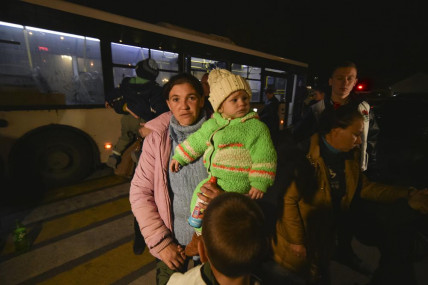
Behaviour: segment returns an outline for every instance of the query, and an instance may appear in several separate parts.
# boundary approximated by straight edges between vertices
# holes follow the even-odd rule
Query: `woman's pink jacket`
[[[171,149],[171,142],[169,136],[169,124],[172,113],[167,112],[146,123],[146,127],[151,129],[152,131],[144,140],[142,153],[133,178],[131,182],[130,193],[130,200],[132,211],[138,222],[143,236],[151,254],[155,257],[160,259],[159,252],[173,241],[172,226],[171,203],[168,188],[168,168]]]

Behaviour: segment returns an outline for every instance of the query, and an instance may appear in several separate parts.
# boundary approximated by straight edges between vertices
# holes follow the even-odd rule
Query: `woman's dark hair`
[[[319,131],[318,131],[321,136],[324,136],[329,133],[332,129],[336,128],[340,128],[344,129],[351,125],[356,119],[363,119],[362,113],[361,115],[356,104],[346,104],[336,109],[332,108],[325,109],[325,111],[321,114],[319,122]]]
[[[169,94],[171,90],[175,85],[180,84],[187,83],[191,85],[194,89],[199,97],[202,97],[203,93],[203,88],[201,82],[194,76],[190,74],[186,73],[181,73],[171,77],[169,81],[164,85],[163,90],[163,95],[166,101],[167,100],[169,99]]]

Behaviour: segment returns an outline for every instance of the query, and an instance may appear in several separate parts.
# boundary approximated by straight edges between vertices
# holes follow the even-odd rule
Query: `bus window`
[[[286,73],[286,71],[280,70],[269,68],[265,68],[265,71],[269,72],[273,72],[285,75]]]
[[[232,64],[232,71],[234,74],[238,74],[247,79],[261,80],[261,68],[257,67],[250,66],[237,64]]]
[[[0,64],[2,76],[0,78],[0,85],[3,86],[10,85],[14,86],[35,84],[31,78],[28,66],[28,61],[27,54],[25,50],[25,42],[23,30],[23,26],[2,22],[0,22],[1,39],[0,46],[0,55],[9,55],[7,56],[0,56]]]
[[[287,83],[287,79],[282,77],[266,76],[266,88],[269,86],[275,89],[275,95],[280,102],[285,102],[285,98]],[[266,100],[265,96],[263,96],[263,100]]]
[[[121,66],[113,66],[114,86],[117,88],[125,77],[135,77],[135,67],[138,62],[147,58],[149,58],[149,49],[133,46],[123,44],[111,43],[112,59],[114,65],[123,65]],[[123,66],[130,66],[128,67],[121,67]]]
[[[136,76],[135,67],[138,62],[147,58],[153,58],[159,66],[160,72],[156,80],[158,84],[162,86],[168,81],[170,77],[178,72],[178,54],[170,52],[162,51],[123,44],[111,43],[112,52],[114,84],[117,88],[125,77],[132,77]],[[123,67],[128,66],[130,67]]]
[[[112,57],[113,64],[117,64],[130,66],[134,66],[140,61],[149,58],[149,48],[144,48],[133,46],[123,44],[111,43]]]
[[[237,64],[232,63],[232,72],[235,74],[241,75],[242,77],[246,79],[249,84],[253,94],[252,95],[251,102],[260,102],[261,78],[261,68],[257,67],[250,66]]]
[[[208,59],[193,57],[191,57],[191,70],[192,74],[200,80],[204,74],[215,68],[221,68],[226,69],[227,67],[226,63],[221,61],[217,61]]]
[[[10,24],[1,22],[0,27],[1,34],[7,34],[8,40],[0,45],[0,63],[4,79],[0,83],[8,92],[2,92],[1,105],[75,105],[100,104],[104,103],[103,82],[99,40],[87,37],[41,29]]]
[[[174,53],[166,51],[162,51],[153,49],[151,49],[151,58],[152,58],[158,63],[160,71],[156,81],[162,86],[167,82],[170,80],[168,79],[179,72],[178,56],[179,57],[178,53]]]
[[[158,64],[160,69],[163,70],[176,71],[177,73],[179,69],[178,60],[178,55],[179,54],[170,52],[157,50],[152,49],[151,52],[151,58],[153,58]]]

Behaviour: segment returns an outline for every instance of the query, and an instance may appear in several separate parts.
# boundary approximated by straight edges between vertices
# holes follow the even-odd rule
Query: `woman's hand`
[[[306,249],[307,248],[303,245],[290,244],[290,248],[293,254],[298,257],[305,258],[306,258],[307,254]]]
[[[202,192],[197,194],[200,199],[204,201],[203,205],[202,203],[199,204],[200,208],[205,209],[206,209],[210,201],[216,197],[224,192],[217,184],[207,181],[206,183],[202,185],[200,191]]]
[[[172,270],[179,271],[184,264],[185,258],[185,256],[184,250],[181,246],[174,243],[170,243],[169,245],[159,252],[160,257],[163,262]]]
[[[248,196],[252,199],[261,199],[263,197],[264,193],[261,191],[253,187],[252,186],[248,194]]]
[[[174,159],[172,159],[170,165],[170,171],[173,172],[178,172],[180,170],[180,166],[179,162]]]

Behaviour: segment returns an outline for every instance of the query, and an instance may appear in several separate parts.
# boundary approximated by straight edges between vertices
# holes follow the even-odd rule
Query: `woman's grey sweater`
[[[208,176],[207,171],[203,164],[203,160],[202,157],[192,163],[184,167],[178,172],[174,173],[169,171],[169,183],[172,203],[173,223],[173,231],[178,243],[184,246],[188,244],[190,241],[195,230],[188,224],[187,220],[190,215],[190,204],[194,190],[199,183]],[[206,119],[205,114],[201,114],[201,118],[194,125],[188,126],[180,126],[173,115],[171,118],[169,129],[172,142],[172,147],[170,160],[177,145],[182,142],[191,134],[200,128],[202,124]]]

